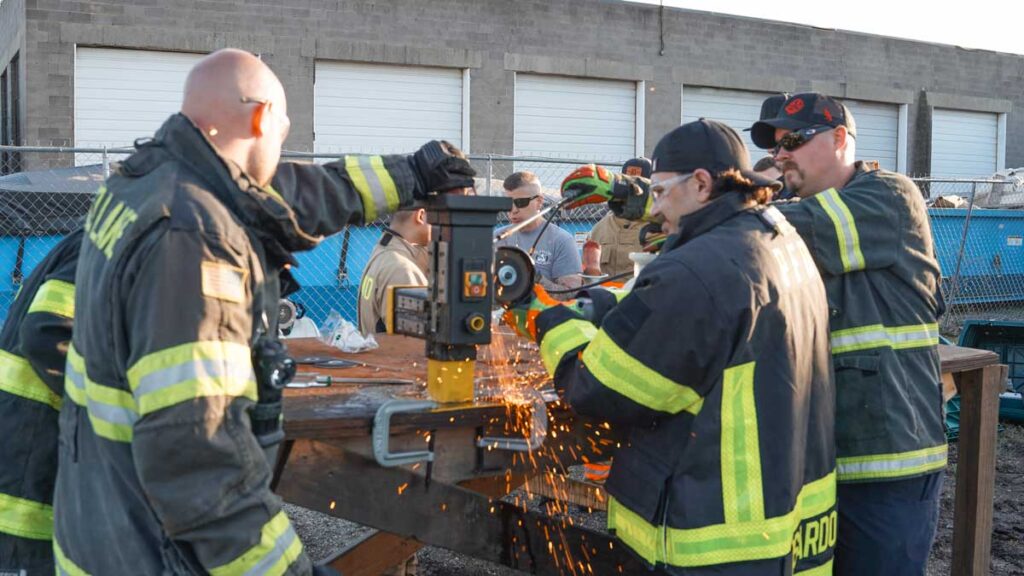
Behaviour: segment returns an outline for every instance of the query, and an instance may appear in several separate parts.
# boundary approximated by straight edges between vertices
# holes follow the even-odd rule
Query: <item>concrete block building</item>
[[[58,146],[119,146],[151,133],[179,105],[184,75],[204,53],[232,45],[259,54],[282,79],[288,93],[292,132],[286,146],[289,150],[335,152],[408,152],[429,138],[447,138],[471,152],[559,157],[613,162],[650,152],[660,136],[681,122],[705,116],[745,129],[756,119],[761,100],[772,92],[818,90],[844,99],[859,123],[858,155],[907,174],[975,178],[1024,163],[1024,60],[1022,56],[739,17],[607,0],[132,0],[4,0],[0,3],[1,143]]]

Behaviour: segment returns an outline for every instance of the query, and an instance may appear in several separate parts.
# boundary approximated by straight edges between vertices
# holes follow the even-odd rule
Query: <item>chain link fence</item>
[[[941,331],[951,337],[957,336],[965,320],[1024,320],[1024,180],[1013,177],[1002,179],[978,180],[919,179],[918,183],[929,199],[929,213],[936,252],[943,274],[942,289],[948,310],[940,322]]]
[[[932,206],[929,210],[936,250],[943,274],[942,288],[948,311],[941,321],[942,332],[954,337],[966,319],[1024,319],[1024,183],[1009,177],[1004,180],[915,179]],[[73,229],[87,210],[93,195],[108,173],[112,164],[126,157],[127,149],[19,147],[0,147],[0,320],[4,319],[22,281],[61,237]],[[303,288],[292,298],[319,327],[333,310],[350,321],[356,322],[358,290],[363,269],[387,222],[380,220],[364,226],[353,226],[326,240],[313,251],[297,254],[299,265],[294,274]],[[478,173],[477,194],[503,195],[502,181],[512,172],[526,170],[537,173],[549,202],[557,201],[560,181],[578,165],[589,163],[588,159],[516,157],[493,155],[471,155],[471,160]],[[606,213],[604,207],[588,207],[557,215],[556,224],[573,234],[581,246],[592,226]],[[325,162],[339,158],[337,154],[284,153],[284,160]],[[608,168],[617,171],[622,162],[605,162]]]

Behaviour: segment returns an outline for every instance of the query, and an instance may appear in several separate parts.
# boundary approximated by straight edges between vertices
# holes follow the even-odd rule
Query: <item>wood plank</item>
[[[424,545],[411,538],[404,538],[398,535],[383,531],[378,531],[361,539],[336,554],[325,563],[345,576],[379,576],[384,572],[393,568],[405,562]]]
[[[999,363],[999,356],[995,352],[948,345],[938,345],[941,364],[941,372],[946,373],[954,373],[972,370]]]
[[[981,576],[988,574],[990,562],[998,414],[998,395],[1004,388],[1008,368],[1004,365],[993,365],[959,374],[957,379],[961,396],[961,418],[954,512],[953,558],[951,568],[953,576]]]

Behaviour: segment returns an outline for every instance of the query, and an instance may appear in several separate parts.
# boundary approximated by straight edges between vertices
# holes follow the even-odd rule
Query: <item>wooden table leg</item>
[[[991,539],[999,393],[1005,389],[1007,366],[993,365],[956,375],[961,397],[959,448],[955,494],[952,575],[957,576],[983,576],[988,574],[991,554]]]

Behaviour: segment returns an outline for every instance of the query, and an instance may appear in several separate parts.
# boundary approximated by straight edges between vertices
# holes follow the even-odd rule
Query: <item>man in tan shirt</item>
[[[359,328],[363,334],[385,331],[385,311],[387,288],[393,286],[427,286],[428,258],[428,247],[431,237],[431,230],[424,208],[395,212],[377,245],[371,254],[360,283],[358,308]]]
[[[597,273],[612,275],[633,271],[633,264],[628,255],[632,252],[642,252],[642,247],[639,240],[639,233],[645,222],[627,220],[616,216],[610,211],[593,227],[587,239],[597,242],[601,247],[600,269]],[[635,158],[628,161],[623,165],[622,172],[628,175],[650,178],[651,170],[651,162],[645,158]]]

